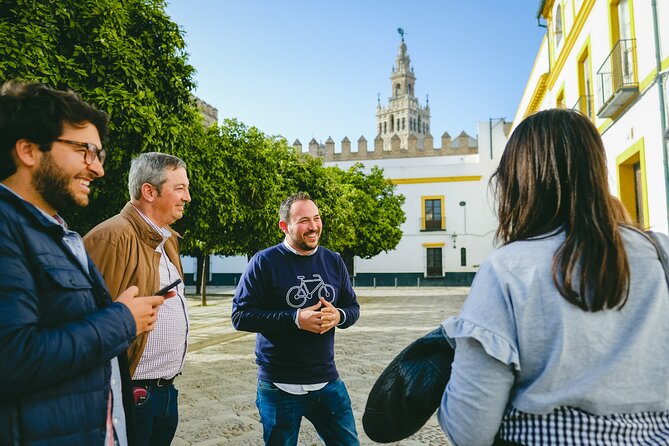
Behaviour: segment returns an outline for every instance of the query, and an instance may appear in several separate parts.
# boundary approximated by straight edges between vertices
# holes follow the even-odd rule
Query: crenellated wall
[[[416,137],[412,134],[408,137],[406,146],[402,146],[400,138],[395,134],[391,139],[390,150],[383,150],[383,138],[378,134],[370,146],[363,135],[357,141],[357,151],[353,151],[351,141],[346,137],[341,141],[339,151],[335,151],[335,143],[330,137],[322,144],[312,138],[307,148],[310,155],[321,158],[324,162],[337,161],[347,161],[423,157],[465,155],[478,154],[478,141],[463,131],[453,140],[447,132],[441,136],[441,147],[434,147],[434,138],[428,133],[424,139],[424,149],[418,146]],[[303,152],[303,146],[297,138],[292,146],[299,152]]]

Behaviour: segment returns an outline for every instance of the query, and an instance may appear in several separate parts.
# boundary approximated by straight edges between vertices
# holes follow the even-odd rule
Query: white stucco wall
[[[655,230],[667,233],[667,201],[665,191],[664,150],[662,139],[659,93],[656,78],[656,51],[652,5],[650,1],[630,1],[631,33],[635,40],[636,60],[634,67],[639,87],[638,95],[630,99],[620,111],[609,118],[595,116],[594,123],[601,133],[607,153],[611,189],[614,194],[619,195],[616,157],[643,140],[648,213],[645,223]],[[612,52],[610,2],[606,0],[581,1],[581,18],[572,20],[567,17],[563,44],[557,48],[552,65],[548,66],[548,44],[553,45],[553,36],[549,39],[545,38],[537,54],[535,63],[519,105],[514,125],[518,124],[527,111],[542,74],[547,76],[546,91],[537,109],[547,109],[556,106],[556,100],[560,92],[564,93],[566,107],[573,108],[579,98],[578,67],[584,48],[588,48],[593,81],[594,107],[595,114],[601,109],[603,102],[599,94],[601,82],[596,73]],[[657,10],[660,58],[662,65],[663,84],[666,89],[669,66],[669,0],[657,0]],[[583,15],[587,10],[586,6],[593,6],[588,15]],[[576,22],[582,24],[580,31],[574,26]],[[665,98],[669,98],[669,92],[665,92]],[[665,103],[665,111],[669,108],[669,104]],[[571,41],[570,45],[566,45],[567,39]]]
[[[478,128],[479,155],[410,158],[377,160],[373,163],[383,168],[385,177],[394,180],[434,178],[432,182],[411,182],[407,184],[398,184],[396,191],[406,197],[404,208],[407,218],[401,228],[404,234],[396,249],[367,260],[355,258],[356,273],[413,273],[426,272],[426,243],[443,243],[443,264],[445,272],[475,272],[483,260],[493,249],[493,236],[497,225],[488,191],[488,179],[496,167],[507,138],[503,122],[479,122]],[[446,231],[421,232],[422,212],[422,200],[423,196],[444,196]],[[212,258],[211,273],[243,273],[247,263],[246,257],[225,257],[217,256]],[[183,257],[184,272],[193,274],[196,268],[195,258]],[[461,247],[467,248],[467,266],[461,266]],[[459,177],[477,177],[482,177],[474,181],[450,181]],[[492,129],[493,139],[493,158],[490,157],[490,135]],[[351,161],[337,164],[343,169],[350,167]],[[460,201],[466,202],[466,206],[459,206]]]
[[[496,167],[507,139],[503,123],[494,121],[478,123],[478,134],[479,154],[475,155],[375,160],[374,165],[384,168],[384,176],[398,183],[396,192],[405,196],[404,210],[406,214],[406,221],[401,227],[404,236],[394,251],[380,254],[372,259],[356,259],[355,264],[356,273],[409,273],[426,272],[426,244],[442,244],[444,272],[475,272],[482,261],[493,249],[493,238],[497,223],[488,186],[490,176]],[[444,196],[445,231],[422,231],[422,198],[428,196]],[[466,266],[461,266],[461,250],[464,246],[467,251]],[[352,162],[336,163],[342,170],[350,167]],[[490,155],[490,135],[492,129],[493,138],[492,159]],[[474,181],[467,181],[465,177],[481,177]],[[372,164],[368,163],[365,167],[371,168]],[[408,183],[401,181],[416,180]],[[459,206],[464,201],[467,205]]]

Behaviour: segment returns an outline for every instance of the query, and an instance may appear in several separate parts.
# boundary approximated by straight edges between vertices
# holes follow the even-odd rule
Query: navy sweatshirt
[[[267,381],[294,384],[310,384],[333,381],[339,377],[334,360],[334,344],[335,328],[321,334],[300,330],[295,323],[296,309],[315,305],[322,296],[345,314],[337,328],[346,328],[354,324],[359,316],[359,307],[343,261],[340,255],[320,246],[314,255],[306,256],[296,255],[281,243],[257,253],[251,260],[236,290],[232,305],[232,325],[238,330],[258,333],[256,341],[256,362],[259,366],[258,377]]]

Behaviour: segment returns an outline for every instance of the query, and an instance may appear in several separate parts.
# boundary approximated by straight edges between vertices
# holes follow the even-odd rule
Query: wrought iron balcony
[[[639,90],[637,78],[635,71],[635,58],[636,54],[635,47],[636,43],[635,39],[628,39],[624,40],[620,40],[614,45],[613,49],[597,72],[598,86],[598,103],[602,104],[596,115],[601,118],[608,118],[614,115],[619,109],[625,105],[630,98],[637,94]]]
[[[584,95],[580,96],[576,102],[571,108],[573,110],[579,111],[586,116],[592,119],[594,118],[593,107],[594,107],[593,102],[593,97],[590,95]]]
[[[421,232],[440,231],[445,231],[445,221],[440,218],[435,219],[433,218],[427,218],[424,220],[421,218],[419,218],[419,227]]]

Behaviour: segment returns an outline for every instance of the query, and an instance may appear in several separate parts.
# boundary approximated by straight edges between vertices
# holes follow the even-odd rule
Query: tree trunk
[[[196,271],[194,275],[194,280],[196,288],[195,293],[198,296],[201,292],[201,284],[202,270],[204,262],[204,256],[201,252],[196,255],[197,264],[196,265]]]
[[[201,306],[207,306],[206,290],[206,286],[208,274],[209,255],[203,255],[203,264],[201,270],[202,270],[201,281]]]
[[[347,269],[349,277],[353,277],[355,272],[354,269],[354,255],[350,253],[346,252],[342,252],[341,254],[340,252],[342,259],[343,260]]]

